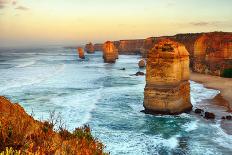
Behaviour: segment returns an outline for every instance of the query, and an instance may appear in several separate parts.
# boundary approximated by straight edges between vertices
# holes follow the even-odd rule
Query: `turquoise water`
[[[226,155],[232,154],[232,136],[225,133],[220,126],[220,121],[211,121],[205,120],[193,114],[182,114],[178,116],[158,116],[146,115],[140,112],[143,108],[143,94],[145,83],[145,77],[130,76],[139,70],[137,64],[141,56],[132,56],[120,55],[116,64],[107,64],[103,63],[101,51],[91,55],[86,54],[87,60],[79,60],[75,50],[59,48],[50,48],[44,49],[40,49],[0,49],[0,95],[6,96],[15,102],[19,102],[26,110],[29,113],[33,112],[37,119],[42,120],[49,118],[49,112],[54,110],[58,113],[60,112],[69,129],[71,130],[84,124],[89,124],[94,135],[106,145],[106,151],[108,151],[113,155],[130,154],[128,155],[159,154],[190,154],[194,155],[203,154],[218,154]],[[200,84],[191,81],[191,100],[193,105],[197,106],[201,100],[212,98],[220,92],[205,88]],[[119,70],[126,67],[125,71]]]

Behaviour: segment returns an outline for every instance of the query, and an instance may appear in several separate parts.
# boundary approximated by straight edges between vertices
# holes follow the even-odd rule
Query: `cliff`
[[[114,63],[118,57],[118,51],[115,47],[113,42],[109,41],[108,41],[104,43],[103,48],[103,56],[104,62],[109,63]]]
[[[13,149],[10,154],[15,154],[19,153],[24,154],[68,154],[72,155],[81,154],[105,154],[103,151],[104,145],[96,139],[92,137],[89,127],[85,126],[81,128],[77,128],[71,133],[65,129],[60,125],[59,131],[55,132],[53,128],[54,124],[52,122],[42,122],[35,120],[31,116],[26,113],[22,107],[18,104],[11,103],[8,99],[0,96],[0,154],[6,150],[6,147]]]
[[[144,41],[144,39],[138,39],[136,40],[121,40],[119,41],[119,45],[115,47],[119,48],[118,49],[119,54],[140,54],[140,50],[143,45]]]
[[[94,51],[103,51],[103,44],[94,44]]]
[[[146,84],[144,94],[144,107],[146,112],[150,113],[173,114],[178,114],[187,111],[191,110],[192,106],[190,102],[190,95],[189,72],[189,54],[184,45],[177,42],[172,41],[168,39],[164,39],[157,43],[148,53],[147,63],[146,70]]]

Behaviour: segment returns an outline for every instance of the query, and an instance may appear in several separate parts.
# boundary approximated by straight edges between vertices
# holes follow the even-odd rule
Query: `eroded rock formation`
[[[85,59],[84,51],[83,48],[79,47],[77,49],[79,56],[79,58],[84,59]]]
[[[115,47],[113,42],[109,41],[108,41],[104,43],[103,48],[103,56],[104,62],[109,63],[114,63],[118,57],[118,51]]]
[[[103,44],[94,44],[94,51],[103,51]]]
[[[178,114],[187,111],[191,110],[192,106],[190,102],[190,94],[189,71],[189,54],[184,45],[170,40],[168,39],[164,39],[155,45],[148,53],[147,63],[146,70],[146,85],[144,95],[144,107],[146,112],[150,113],[173,114]]]
[[[85,51],[88,53],[94,53],[94,47],[92,43],[91,42],[85,45]]]
[[[140,50],[143,45],[144,41],[144,39],[138,39],[134,40],[120,40],[119,43],[118,50],[119,54],[140,54]]]
[[[144,59],[141,59],[138,64],[139,68],[144,68],[146,65],[146,63]]]
[[[194,44],[193,63],[192,70],[201,73],[209,74],[213,75],[220,76],[226,68],[227,69],[232,68],[232,33],[223,33],[217,32],[219,33],[211,33],[203,34],[196,40]]]

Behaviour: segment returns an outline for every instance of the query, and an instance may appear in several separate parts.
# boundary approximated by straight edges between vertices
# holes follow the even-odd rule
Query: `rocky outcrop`
[[[120,40],[119,43],[118,50],[119,54],[140,54],[140,50],[143,45],[144,41],[144,39],[138,39],[134,40]]]
[[[139,68],[144,68],[146,65],[146,63],[144,59],[141,59],[138,64]]]
[[[103,51],[103,44],[94,44],[94,51]]]
[[[85,45],[85,50],[86,52],[92,54],[90,53],[94,53],[94,47],[92,43],[91,42]]]
[[[104,43],[103,48],[103,56],[104,62],[109,63],[115,63],[115,62],[118,57],[118,51],[115,47],[113,42],[109,41],[108,41]]]
[[[84,51],[83,48],[79,47],[77,49],[79,56],[79,58],[84,59],[85,59]]]
[[[203,34],[195,41],[194,46],[193,59],[193,63],[192,70],[199,73],[209,74],[219,76],[222,74],[225,69],[232,69],[232,33],[228,33],[217,32],[213,33],[209,33]]]
[[[189,54],[184,45],[170,40],[168,39],[164,39],[155,45],[148,53],[147,63],[146,70],[146,83],[144,95],[144,104],[145,112],[151,113],[172,114],[177,114],[191,110],[192,106],[190,102],[190,94],[189,71]]]

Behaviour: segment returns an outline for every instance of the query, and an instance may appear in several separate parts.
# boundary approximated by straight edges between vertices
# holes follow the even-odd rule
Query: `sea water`
[[[103,142],[106,146],[105,150],[109,152],[113,155],[140,155],[147,154],[151,155],[160,154],[190,154],[195,155],[202,154],[206,155],[215,154],[221,155],[232,154],[232,136],[225,133],[220,126],[220,121],[213,121],[205,120],[193,114],[183,114],[176,116],[146,115],[139,111],[143,110],[143,95],[145,84],[145,76],[132,76],[139,70],[145,72],[145,69],[139,69],[137,64],[141,56],[125,55],[121,55],[115,64],[109,64],[103,63],[102,52],[95,52],[95,54],[86,54],[86,60],[79,59],[75,49],[53,48],[49,48],[14,49],[0,48],[0,95],[4,95],[13,101],[21,104],[29,114],[33,113],[34,117],[39,120],[45,120],[49,118],[49,113],[54,110],[61,115],[69,130],[72,130],[85,124],[89,124],[92,130],[93,135]],[[191,81],[191,101],[195,108],[199,102],[205,99],[210,99],[219,93],[219,91],[205,88],[200,84]],[[127,70],[119,70],[123,68]]]

